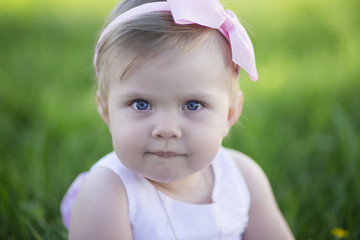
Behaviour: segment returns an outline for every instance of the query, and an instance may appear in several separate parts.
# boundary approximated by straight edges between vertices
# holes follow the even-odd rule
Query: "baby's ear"
[[[237,91],[236,95],[230,104],[229,108],[228,113],[227,125],[225,131],[225,135],[223,136],[226,136],[229,131],[234,124],[236,123],[240,116],[242,112],[243,100],[243,95],[241,91]]]
[[[98,112],[101,117],[108,126],[109,124],[109,117],[107,104],[104,102],[100,95],[100,93],[98,90],[96,96]]]

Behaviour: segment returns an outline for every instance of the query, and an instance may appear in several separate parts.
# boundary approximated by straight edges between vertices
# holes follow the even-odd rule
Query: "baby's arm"
[[[259,166],[249,157],[239,152],[228,149],[237,164],[245,179],[251,196],[251,202],[248,227],[247,227],[243,236],[245,240],[255,240],[259,239],[274,240],[290,240],[294,239],[287,223],[278,207],[268,180],[265,174]]]
[[[91,171],[85,180],[81,188],[72,208],[69,235],[70,240],[74,239],[78,240],[85,239],[104,239],[111,240],[119,239],[132,240],[130,224],[128,218],[128,206],[125,188],[118,176],[110,170],[102,167],[100,167]]]

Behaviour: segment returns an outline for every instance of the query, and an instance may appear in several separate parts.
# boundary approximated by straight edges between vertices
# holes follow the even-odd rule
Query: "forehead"
[[[208,43],[203,43],[187,53],[180,53],[175,50],[170,50],[154,55],[150,55],[138,61],[123,79],[112,79],[110,88],[110,92],[117,94],[139,93],[144,94],[170,96],[170,95],[179,96],[185,94],[194,95],[228,96],[229,92],[229,84],[226,78],[226,67],[220,50],[216,48],[211,48]]]
[[[171,68],[179,73],[183,71],[190,71],[190,73],[197,69],[199,73],[216,76],[216,78],[222,78],[224,83],[226,83],[225,79],[229,72],[234,69],[229,66],[231,63],[231,55],[228,54],[229,50],[224,48],[224,44],[214,37],[210,37],[208,38],[194,43],[190,46],[175,46],[170,44],[167,46],[163,46],[157,49],[152,49],[149,51],[123,49],[118,56],[114,56],[114,60],[111,64],[111,69],[114,73],[112,79],[116,81],[124,81],[131,75],[138,73],[140,71],[150,71],[153,69],[160,71]],[[174,66],[178,66],[175,69]]]

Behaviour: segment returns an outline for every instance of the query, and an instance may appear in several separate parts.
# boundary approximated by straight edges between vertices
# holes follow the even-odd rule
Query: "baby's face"
[[[226,82],[222,57],[216,49],[205,44],[184,55],[180,55],[174,52],[166,52],[154,58],[138,64],[123,80],[111,80],[108,98],[108,115],[107,120],[112,136],[115,151],[123,164],[131,170],[151,180],[161,182],[167,182],[179,180],[191,175],[207,167],[215,157],[219,149],[229,127],[228,115],[229,111],[229,86]]]

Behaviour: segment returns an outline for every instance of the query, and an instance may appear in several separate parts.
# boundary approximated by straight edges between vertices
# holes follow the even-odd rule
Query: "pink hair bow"
[[[244,27],[239,22],[236,16],[232,11],[224,9],[218,0],[167,0],[167,2],[155,2],[147,3],[131,9],[115,18],[105,29],[99,39],[95,53],[94,64],[96,70],[97,62],[97,57],[98,47],[105,35],[121,23],[130,19],[130,18],[152,12],[171,12],[175,23],[180,25],[191,24],[196,24],[219,30],[229,42],[231,47],[232,57],[233,62],[246,71],[251,79],[255,81],[258,79],[258,75],[255,62],[255,56],[253,46],[249,37]]]

